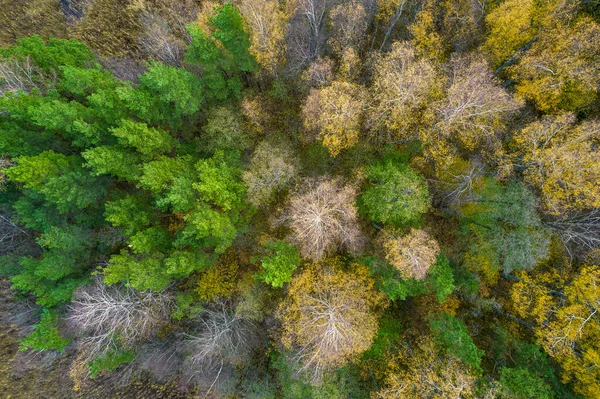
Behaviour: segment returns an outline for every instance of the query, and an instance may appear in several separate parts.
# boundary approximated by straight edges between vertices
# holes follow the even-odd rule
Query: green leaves
[[[501,270],[507,272],[520,269],[530,270],[541,260],[547,256],[549,241],[549,234],[543,227],[536,209],[536,203],[532,193],[519,183],[513,182],[504,187],[491,179],[487,179],[480,191],[480,199],[465,204],[460,208],[464,216],[463,225],[473,238],[471,245],[465,259],[466,263],[471,265],[475,268],[485,268],[484,273],[489,276],[494,274]]]
[[[130,120],[123,120],[119,126],[112,130],[113,135],[117,137],[122,145],[132,147],[140,153],[149,158],[151,158],[168,152],[174,147],[174,139],[165,131],[149,127],[148,125]]]
[[[200,27],[192,25],[188,26],[188,30],[192,38],[192,42],[185,53],[185,60],[190,64],[202,67],[203,83],[207,97],[214,102],[224,100],[228,98],[239,98],[242,85],[241,78],[241,73],[254,71],[257,65],[255,59],[249,52],[250,42],[249,35],[245,32],[243,20],[236,8],[230,3],[226,3],[222,6],[215,7],[213,16],[209,18],[208,25],[210,32],[206,32]]]
[[[408,279],[403,279],[399,271],[389,264],[381,261],[375,258],[368,258],[364,259],[365,263],[369,266],[371,272],[376,278],[378,288],[393,301],[398,299],[403,300],[409,297],[432,293],[436,293],[436,298],[439,303],[445,302],[448,297],[456,289],[453,272],[448,259],[445,255],[441,254],[437,258],[436,263],[432,266],[424,280]]]
[[[19,346],[19,351],[25,351],[30,349],[38,351],[43,350],[57,350],[62,352],[64,349],[71,341],[62,337],[56,328],[57,318],[56,314],[45,308],[42,311],[41,321],[34,326],[34,331],[25,337],[21,342]]]
[[[484,352],[476,347],[469,335],[467,328],[463,321],[460,319],[445,313],[441,313],[437,315],[430,317],[429,323],[435,340],[447,353],[460,359],[466,364],[471,366],[475,370],[482,372],[481,366],[481,358]]]
[[[300,265],[301,259],[298,249],[294,246],[284,241],[277,241],[271,240],[266,243],[267,254],[261,257],[260,260],[263,271],[255,274],[254,277],[267,283],[278,289],[291,280],[294,271]]]
[[[361,203],[361,208],[370,220],[381,223],[387,223],[398,226],[418,223],[421,215],[429,210],[431,203],[427,186],[424,179],[406,165],[388,160],[387,162],[374,164],[367,168],[366,175],[369,185],[360,199]]]
[[[555,395],[551,387],[541,378],[532,373],[528,369],[520,368],[509,368],[503,367],[500,372],[500,390],[503,398],[512,399],[553,399]]]

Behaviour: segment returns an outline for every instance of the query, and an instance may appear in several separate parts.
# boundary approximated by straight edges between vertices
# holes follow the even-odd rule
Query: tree
[[[409,233],[403,236],[396,234],[383,231],[380,241],[387,261],[399,270],[404,279],[409,279],[413,278],[419,280],[424,279],[432,265],[436,262],[440,249],[435,239],[431,238],[429,234],[423,230],[412,228]]]
[[[269,205],[280,191],[290,186],[295,179],[298,173],[298,160],[289,148],[281,144],[272,144],[266,141],[262,141],[255,149],[247,169],[243,174],[243,179],[247,187],[249,201],[256,206],[262,206]]]
[[[252,72],[256,69],[256,61],[249,51],[251,45],[249,36],[245,29],[245,24],[238,10],[230,3],[226,3],[222,6],[214,7],[205,24],[190,25],[188,29],[193,41],[186,50],[185,59],[186,63],[200,67],[203,79],[204,90],[211,101],[216,102],[231,98],[239,98],[242,85],[241,77],[243,73]]]
[[[254,277],[267,283],[276,288],[280,288],[285,283],[290,281],[295,270],[300,264],[301,260],[298,249],[294,246],[289,244],[284,241],[280,241],[268,240],[265,246],[268,253],[260,258],[262,271],[254,275]]]
[[[198,330],[188,336],[189,340],[186,345],[191,354],[185,361],[205,372],[224,367],[224,363],[238,365],[248,361],[253,351],[260,343],[261,339],[257,327],[252,320],[237,315],[228,302],[216,302],[205,309],[196,317],[199,322]]]
[[[600,25],[589,17],[583,17],[569,25],[555,26],[542,34],[521,59],[519,63],[511,67],[510,72],[517,82],[516,89],[517,95],[534,102],[541,111],[555,113],[562,111],[576,111],[587,107],[597,99],[598,93],[599,72],[595,67],[600,51],[592,39],[600,34]]]
[[[262,68],[270,74],[277,76],[278,70],[284,62],[284,57],[286,50],[285,37],[285,27],[288,17],[285,12],[282,11],[278,2],[273,0],[243,0],[238,5],[240,12],[249,24],[251,44],[250,50]]]
[[[291,70],[295,72],[300,70],[317,57],[320,56],[325,42],[325,21],[330,10],[335,3],[335,0],[300,0],[288,3],[287,14],[290,15],[290,20],[286,34],[286,41],[288,52],[286,57]]]
[[[33,327],[34,331],[25,337],[21,342],[19,348],[20,351],[31,350],[39,351],[46,350],[54,350],[63,351],[64,349],[71,341],[62,337],[56,326],[58,319],[57,315],[47,309],[42,309],[41,321]]]
[[[279,219],[278,223],[288,222],[292,231],[289,239],[299,247],[302,256],[317,260],[341,247],[351,250],[355,250],[361,245],[362,237],[358,227],[357,212],[354,204],[356,192],[352,186],[343,186],[339,180],[308,179],[293,193],[288,207]]]
[[[0,34],[0,47],[5,47],[16,44],[18,39],[35,34],[40,35],[47,39],[51,37],[59,38],[63,38],[67,36],[67,28],[65,18],[61,11],[61,3],[57,0],[39,0],[23,3],[11,3],[10,0],[2,0],[0,3],[0,24],[5,27]]]
[[[365,38],[365,32],[367,29],[370,17],[367,13],[364,5],[359,2],[350,2],[352,3],[340,4],[333,7],[329,13],[329,18],[332,31],[328,43],[337,55],[341,56],[347,48],[351,47],[356,50],[360,49],[362,43]]]
[[[456,56],[450,62],[450,80],[446,98],[439,103],[437,107],[438,122],[435,127],[443,138],[454,137],[465,149],[469,150],[486,145],[490,146],[496,143],[499,134],[503,132],[507,121],[522,106],[507,91],[500,87],[498,80],[493,76],[486,63],[481,57],[471,56]],[[430,135],[429,140],[438,140],[434,135]]]
[[[441,312],[440,314],[430,317],[429,323],[434,341],[438,343],[448,354],[461,360],[475,371],[482,372],[481,365],[481,357],[484,352],[476,347],[469,334],[466,326],[462,320],[453,316]]]
[[[216,107],[209,110],[207,114],[207,121],[203,129],[203,133],[201,150],[213,153],[218,150],[227,151],[244,151],[248,146],[248,140],[244,133],[237,113],[225,107]]]
[[[300,364],[300,372],[305,372],[313,383],[318,383],[322,376],[323,371],[329,368],[340,367],[370,347],[377,332],[377,311],[384,303],[382,296],[374,288],[374,281],[369,277],[367,268],[361,265],[354,265],[352,272],[343,271],[339,260],[331,259],[323,262],[308,265],[303,272],[291,281],[286,299],[279,309],[279,314],[282,324],[282,343],[286,348],[295,350],[295,358]]]
[[[82,336],[79,340],[79,347],[89,360],[106,355],[117,349],[131,349],[135,343],[148,339],[155,335],[161,327],[167,323],[173,307],[173,299],[170,293],[163,291],[154,293],[149,291],[139,292],[122,285],[107,286],[98,279],[93,285],[79,289],[70,305],[66,321]]]
[[[370,99],[366,114],[366,124],[370,132],[370,138],[380,144],[388,144],[394,141],[408,139],[426,128],[428,124],[433,122],[433,115],[430,105],[440,94],[441,89],[440,84],[441,80],[430,62],[417,56],[415,47],[406,42],[395,42],[392,47],[391,51],[377,57],[373,68],[374,78],[373,84],[370,89]]]
[[[454,275],[451,267],[450,262],[446,256],[441,253],[437,256],[436,262],[430,268],[427,275],[424,279],[419,280],[402,276],[397,268],[387,263],[374,258],[368,258],[364,261],[369,267],[376,280],[377,288],[389,297],[393,301],[398,299],[403,300],[410,296],[411,297],[435,293],[438,303],[442,303],[446,301],[456,288]]]
[[[502,3],[486,16],[486,24],[489,32],[484,47],[490,54],[494,65],[497,66],[506,61],[517,51],[527,45],[534,37],[536,33],[536,28],[533,21],[536,9],[536,2],[532,0],[521,1],[515,0],[510,0]]]
[[[555,395],[551,387],[540,378],[531,373],[528,369],[520,368],[509,368],[503,367],[500,372],[500,386],[499,393],[502,398],[513,399],[553,399]]]
[[[542,224],[536,209],[536,201],[532,193],[521,184],[512,182],[505,187],[488,178],[479,189],[479,198],[462,204],[460,211],[464,218],[462,222],[473,239],[463,261],[474,270],[482,272],[485,279],[491,282],[495,282],[500,271],[509,272],[520,269],[531,270],[539,262],[547,257],[549,245],[549,232]]]
[[[561,365],[563,382],[573,381],[576,392],[588,397],[596,397],[600,391],[599,372],[595,365],[600,354],[599,316],[600,291],[598,287],[600,276],[600,268],[596,266],[588,266],[584,265],[571,281],[565,282],[559,276],[547,273],[536,276],[530,276],[524,273],[520,274],[520,281],[514,284],[511,290],[511,298],[516,311],[519,315],[535,322],[534,329],[538,341],[553,359]]]
[[[525,180],[541,191],[544,207],[547,212],[554,215],[564,215],[576,213],[580,211],[600,207],[600,189],[595,183],[600,177],[600,166],[597,161],[600,153],[595,143],[600,137],[600,122],[596,120],[588,120],[575,125],[576,117],[572,114],[564,114],[557,116],[547,116],[540,120],[532,123],[514,136],[514,140],[519,152],[519,157],[526,167],[525,172]]]
[[[423,213],[427,212],[430,207],[430,199],[428,189],[424,179],[408,166],[387,159],[384,163],[376,163],[369,166],[366,171],[366,177],[369,184],[360,198],[361,208],[371,221],[382,223],[388,223],[395,226],[417,223]]]
[[[304,126],[311,135],[321,140],[332,156],[337,156],[342,150],[352,147],[357,143],[360,130],[363,107],[363,89],[359,86],[347,82],[335,81],[331,85],[318,89],[312,89],[310,94],[305,103],[302,110]]]
[[[410,399],[428,399],[439,398],[450,399],[475,398],[476,377],[468,367],[457,358],[448,354],[443,354],[438,351],[433,341],[428,337],[423,337],[417,343],[416,347],[412,350],[406,348],[399,354],[388,362],[388,371],[383,388],[377,393],[377,397],[383,399],[394,399],[400,397]]]

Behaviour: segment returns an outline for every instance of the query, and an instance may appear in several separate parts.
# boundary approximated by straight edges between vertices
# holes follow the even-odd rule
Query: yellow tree
[[[329,259],[323,262],[308,265],[303,272],[291,281],[286,299],[279,308],[279,316],[282,323],[282,342],[285,347],[294,351],[296,360],[300,363],[300,372],[305,373],[313,383],[319,383],[325,369],[340,367],[366,350],[370,347],[377,333],[379,311],[385,303],[383,295],[374,287],[374,280],[370,277],[368,269],[365,265],[353,265],[351,271],[343,271],[341,262],[336,259]]]
[[[517,82],[516,91],[518,95],[535,103],[539,109],[546,112],[573,111],[578,110],[587,106],[597,99],[600,79],[600,71],[597,67],[600,51],[597,40],[600,35],[600,24],[588,17],[582,17],[577,22],[567,26],[560,24],[554,24],[553,29],[543,32],[517,65],[511,67],[510,72]]]
[[[492,147],[498,142],[498,134],[505,130],[507,119],[521,107],[520,103],[514,100],[510,94],[500,86],[498,81],[492,74],[486,62],[481,57],[471,56],[457,56],[450,61],[450,84],[447,90],[447,97],[437,105],[438,121],[435,128],[443,138],[454,137],[467,151],[483,146]],[[423,138],[427,141],[437,140],[436,134]]]
[[[527,317],[535,321],[535,331],[538,341],[550,355],[561,365],[563,383],[573,382],[576,392],[590,398],[600,397],[600,324],[600,266],[584,266],[568,285],[563,288],[561,279],[548,274],[542,274],[533,278],[524,274],[520,275],[521,279],[511,290],[511,296],[514,308],[521,317]]]
[[[382,247],[385,255],[385,259],[392,265],[397,268],[405,279],[416,279],[420,280],[425,278],[431,266],[435,263],[440,250],[438,243],[424,230],[412,228],[409,233],[403,236],[399,236],[383,231],[380,240],[380,244]]]
[[[334,51],[338,56],[342,55],[346,49],[350,47],[358,49],[361,43],[366,37],[365,33],[368,27],[368,15],[364,5],[359,2],[350,2],[335,6],[329,13],[330,21],[332,32],[328,42]]]
[[[248,23],[250,30],[251,45],[250,50],[262,68],[272,74],[276,74],[278,69],[283,62],[286,49],[284,37],[285,35],[285,26],[287,22],[287,16],[280,8],[278,0],[243,0],[237,4],[241,13]]]
[[[389,53],[381,56],[376,59],[373,72],[374,76],[373,84],[370,90],[370,101],[366,117],[366,124],[370,131],[371,139],[382,144],[387,144],[396,140],[409,138],[417,133],[419,128],[427,126],[428,122],[432,122],[433,114],[430,110],[429,104],[440,91],[439,79],[434,68],[427,60],[417,58],[414,46],[407,42],[396,42]]]
[[[372,394],[372,399],[464,399],[475,398],[475,385],[477,378],[470,368],[458,359],[439,351],[430,337],[423,337],[418,341],[416,346],[411,350],[405,348],[388,362],[388,372],[383,386],[379,392]]]
[[[332,156],[337,156],[342,150],[352,147],[357,143],[361,127],[363,108],[364,89],[360,86],[341,81],[334,81],[331,85],[318,89],[312,89],[302,109],[304,125],[307,131],[312,137],[321,140]]]
[[[576,119],[573,114],[563,114],[558,116],[548,116],[529,125],[515,135],[514,139],[519,151],[519,155],[526,167],[525,174],[525,179],[540,190],[546,210],[551,214],[560,215],[600,207],[600,187],[597,183],[600,179],[600,151],[597,144],[600,139],[600,120],[591,120],[575,125]]]
[[[516,50],[526,45],[536,35],[536,28],[533,22],[533,17],[536,0],[507,0],[501,4],[486,16],[486,24],[489,32],[484,47],[485,51],[490,55],[493,62],[497,65],[510,58]]]

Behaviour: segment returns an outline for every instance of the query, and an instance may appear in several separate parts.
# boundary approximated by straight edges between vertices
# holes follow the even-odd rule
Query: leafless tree
[[[0,214],[0,255],[5,255],[12,252],[20,246],[24,241],[28,239],[32,240],[32,237],[23,229],[14,223],[9,216]]]
[[[325,39],[325,20],[332,6],[335,5],[336,0],[298,0],[291,3],[290,7],[293,7],[290,13],[293,14],[286,35],[286,41],[288,45],[288,59],[290,68],[293,72],[297,72],[321,54]]]
[[[259,342],[257,326],[250,320],[237,314],[229,301],[220,301],[209,306],[199,315],[200,325],[199,331],[188,335],[189,340],[187,345],[191,353],[187,361],[201,370],[212,370],[220,368],[225,364],[239,364],[247,358],[257,346]]]
[[[461,170],[458,168],[451,168],[448,172],[444,174],[443,178],[429,180],[434,190],[434,195],[438,202],[446,206],[456,205],[463,202],[474,200],[473,186],[475,182],[483,176],[484,172],[484,166],[478,160],[474,160],[469,163],[467,167]]]
[[[358,227],[357,214],[355,203],[356,189],[351,186],[343,186],[339,180],[307,179],[301,184],[300,188],[291,198],[289,206],[283,215],[277,220],[276,224],[288,222],[292,230],[291,240],[298,245],[303,256],[316,260],[322,258],[324,254],[341,247],[351,250],[357,250],[362,243],[362,236]]]
[[[107,286],[98,279],[93,286],[81,288],[75,293],[74,298],[70,306],[67,321],[74,329],[83,335],[80,341],[80,347],[87,355],[87,360],[115,349],[119,344],[128,345],[150,338],[168,321],[174,302],[172,295],[166,291],[157,292],[145,291],[139,292],[129,287],[122,285]]]
[[[32,62],[28,56],[23,59],[14,59],[0,60],[0,97],[5,97],[10,93],[16,93],[21,91],[28,92],[33,89],[44,90],[46,81],[54,82],[56,78],[55,76],[47,76],[38,68]]]
[[[574,245],[590,250],[600,248],[600,209],[595,209],[589,212],[581,214],[568,216],[555,220],[545,222],[545,225],[556,232],[560,237],[567,250],[572,254],[570,248]]]
[[[141,48],[147,53],[158,60],[172,66],[180,67],[183,58],[185,47],[185,43],[176,36],[169,24],[165,19],[153,14],[147,14],[142,17],[142,23],[144,32],[140,37]]]
[[[231,379],[230,375],[236,366],[247,365],[255,351],[263,341],[264,336],[253,321],[237,313],[231,301],[219,301],[208,306],[198,317],[200,322],[197,331],[187,335],[188,340],[185,346],[190,355],[184,362],[184,374],[189,376],[188,381],[195,381],[207,397],[211,392],[223,389]]]

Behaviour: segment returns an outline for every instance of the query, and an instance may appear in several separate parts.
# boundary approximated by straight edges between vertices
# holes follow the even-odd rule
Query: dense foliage
[[[205,398],[596,398],[600,396],[600,8],[598,1],[554,0],[417,0],[329,0],[206,2],[191,0],[37,0],[16,3],[0,0],[0,274],[29,310],[19,334],[19,356],[40,353],[26,361],[65,370],[75,390],[85,390],[99,377],[117,387],[148,380]]]

